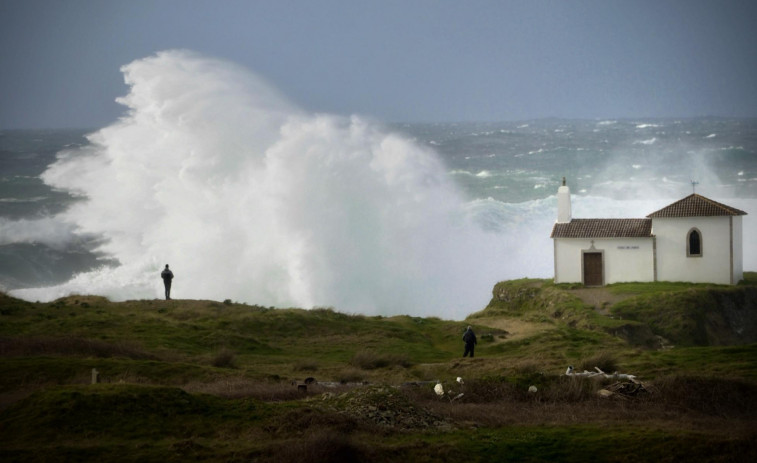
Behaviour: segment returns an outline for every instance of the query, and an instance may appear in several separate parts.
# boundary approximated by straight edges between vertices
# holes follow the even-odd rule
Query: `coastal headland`
[[[523,279],[497,283],[488,306],[460,321],[406,316],[381,317],[344,313],[332,308],[275,308],[224,301],[182,300],[135,300],[115,303],[98,296],[71,296],[48,303],[31,303],[0,294],[0,457],[4,461],[125,460],[272,461],[451,461],[465,456],[470,461],[509,459],[531,461],[629,461],[634,460],[755,461],[757,449],[757,274],[748,271],[741,285],[726,286],[679,283],[618,284],[600,288],[554,284],[549,280]],[[462,333],[469,324],[478,336],[475,358],[463,358]]]

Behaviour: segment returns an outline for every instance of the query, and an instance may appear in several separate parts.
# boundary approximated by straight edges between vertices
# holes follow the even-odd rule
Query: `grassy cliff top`
[[[0,386],[7,390],[36,368],[39,382],[66,382],[98,365],[105,377],[166,384],[213,381],[218,378],[239,378],[297,380],[311,375],[323,381],[344,382],[363,381],[397,383],[408,381],[427,381],[463,373],[476,376],[527,369],[560,374],[566,366],[599,356],[612,357],[621,369],[652,376],[701,368],[684,362],[685,352],[705,348],[714,353],[743,349],[757,342],[757,275],[751,272],[742,286],[695,285],[682,283],[629,283],[589,289],[578,285],[554,285],[548,280],[523,279],[497,283],[489,306],[461,321],[403,316],[386,317],[343,314],[331,309],[278,309],[202,300],[148,300],[117,302],[94,296],[71,296],[48,303],[29,303],[0,294],[0,352],[4,358]],[[476,359],[462,362],[462,333],[468,324],[473,325],[479,340]],[[734,374],[752,378],[749,368]],[[653,359],[665,357],[666,369]]]
[[[630,452],[643,459],[707,461],[713,458],[731,461],[757,455],[754,417],[757,413],[757,278],[751,272],[744,284],[735,287],[667,283],[614,285],[595,289],[528,279],[497,283],[489,306],[460,322],[407,316],[377,317],[344,314],[330,309],[277,309],[226,302],[191,300],[150,300],[115,302],[95,296],[71,296],[49,303],[29,303],[0,294],[0,453],[2,461],[128,460],[285,461],[449,461],[463,454],[474,460],[511,458],[532,461],[624,460]],[[612,386],[613,380],[589,381],[563,376],[566,367],[633,374],[647,387],[642,396],[601,399],[598,389]],[[479,337],[475,358],[462,358],[462,332],[470,323]],[[439,379],[447,392],[440,399],[432,389]],[[100,383],[90,385],[95,368]]]

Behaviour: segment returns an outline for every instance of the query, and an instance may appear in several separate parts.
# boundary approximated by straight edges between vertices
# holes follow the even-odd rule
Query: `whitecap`
[[[27,219],[11,220],[0,217],[0,246],[5,245],[18,243],[43,244],[55,249],[60,250],[65,249],[69,243],[79,240],[79,236],[75,232],[75,228],[73,225],[55,217],[47,217],[39,219]]]
[[[18,198],[12,198],[8,197],[4,198],[0,198],[0,203],[33,203],[43,201],[49,198],[42,196],[34,196],[36,197]]]

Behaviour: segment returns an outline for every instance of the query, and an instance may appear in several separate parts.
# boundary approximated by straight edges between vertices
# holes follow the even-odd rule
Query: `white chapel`
[[[558,213],[551,235],[554,245],[555,283],[582,283],[588,287],[620,282],[680,281],[691,282],[707,282],[721,284],[736,284],[743,278],[742,217],[745,212],[696,194],[692,194],[642,218],[620,219],[602,219],[596,218],[572,219],[570,191],[564,179],[557,191]]]

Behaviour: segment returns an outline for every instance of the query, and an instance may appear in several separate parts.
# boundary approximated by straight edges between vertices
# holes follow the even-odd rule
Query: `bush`
[[[395,365],[407,368],[412,365],[405,355],[393,354],[381,354],[366,350],[363,350],[356,353],[350,361],[350,365],[366,370],[371,370],[379,368],[383,368]]]
[[[316,361],[308,359],[305,360],[301,360],[295,363],[294,367],[293,367],[295,371],[318,371],[318,365]]]
[[[353,368],[349,368],[339,372],[335,375],[337,380],[341,383],[350,383],[359,382],[363,381],[364,377],[361,371]]]
[[[235,359],[235,353],[228,349],[224,348],[219,351],[212,360],[211,363],[213,366],[221,368],[236,368]]]
[[[595,371],[595,367],[596,367],[609,374],[618,371],[617,359],[609,352],[601,352],[593,356],[583,360],[578,366],[577,371],[584,371],[582,370]]]

